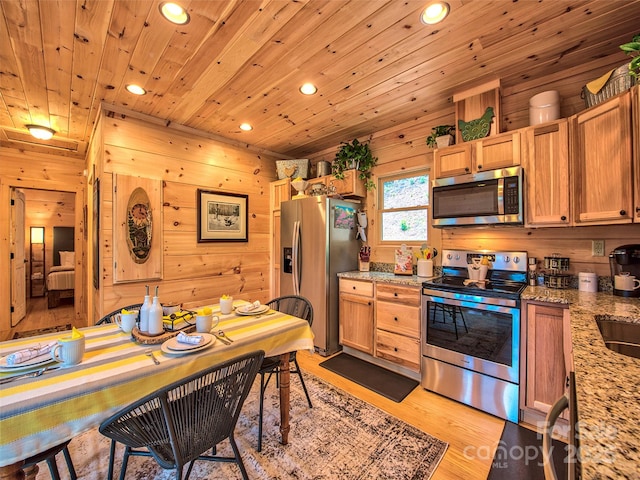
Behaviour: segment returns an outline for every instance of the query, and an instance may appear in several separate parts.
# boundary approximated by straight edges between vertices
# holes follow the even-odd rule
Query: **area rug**
[[[489,475],[487,480],[535,480],[544,479],[542,448],[542,435],[529,429],[510,422],[505,422],[505,426],[494,457]],[[553,439],[552,447],[554,465],[559,479],[566,479],[568,470],[564,460],[566,456],[566,444]]]
[[[398,374],[345,353],[342,353],[319,364],[321,366],[381,395],[394,401],[399,403],[419,384],[418,382]]]
[[[58,325],[39,329],[22,331],[14,333],[13,338],[14,339],[29,337],[43,334],[52,333],[70,330],[72,329],[72,324],[65,324],[63,325]]]
[[[421,480],[430,478],[444,455],[448,444],[423,432],[306,372],[305,382],[313,402],[313,408],[309,408],[299,382],[292,375],[291,384],[291,411],[289,444],[283,447],[279,442],[279,400],[277,387],[271,383],[266,393],[263,441],[263,452],[257,453],[259,382],[258,378],[243,408],[236,430],[236,438],[249,478],[268,480],[294,479],[299,480],[369,479],[390,480]],[[103,480],[107,474],[110,442],[95,429],[72,439],[69,449],[80,480]],[[126,479],[165,480],[175,478],[175,472],[162,470],[151,458],[132,457],[127,468]],[[196,461],[190,479],[240,479],[241,475],[237,465],[216,462]],[[114,478],[119,474],[123,447],[118,445]],[[225,441],[219,445],[218,454],[231,455],[229,443]],[[41,464],[38,479],[51,479],[46,464]],[[69,478],[61,455],[57,462],[62,478]]]

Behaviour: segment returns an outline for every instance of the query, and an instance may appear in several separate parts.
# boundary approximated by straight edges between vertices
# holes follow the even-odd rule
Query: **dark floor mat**
[[[350,380],[383,396],[399,403],[418,385],[418,382],[380,367],[347,354],[341,353],[319,364],[321,366]]]
[[[38,329],[33,330],[21,331],[15,332],[13,336],[14,339],[29,337],[48,333],[52,333],[70,330],[72,329],[72,324],[66,324],[64,325],[60,325]]]
[[[529,429],[507,421],[504,428],[487,480],[544,480],[542,449],[542,436]],[[557,440],[553,440],[553,461],[558,479],[563,480],[567,479],[567,466],[564,462],[567,445]]]

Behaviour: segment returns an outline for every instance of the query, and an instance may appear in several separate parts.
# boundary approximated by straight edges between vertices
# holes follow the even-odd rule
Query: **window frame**
[[[414,246],[415,245],[421,245],[428,242],[431,236],[430,217],[429,217],[431,208],[430,201],[432,169],[427,166],[421,166],[421,167],[400,172],[396,172],[385,175],[378,176],[377,181],[377,202],[378,206],[377,213],[377,222],[379,226],[376,240],[379,246],[395,246],[403,244]],[[390,212],[418,211],[421,210],[426,210],[427,216],[427,239],[423,240],[383,240],[383,214]],[[423,176],[429,176],[427,184],[429,191],[428,204],[413,207],[391,208],[384,208],[384,184],[387,182],[414,177]]]

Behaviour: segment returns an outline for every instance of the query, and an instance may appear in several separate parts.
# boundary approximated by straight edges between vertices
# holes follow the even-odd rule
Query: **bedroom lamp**
[[[30,227],[30,231],[31,243],[34,244],[40,244],[44,243],[44,227]]]

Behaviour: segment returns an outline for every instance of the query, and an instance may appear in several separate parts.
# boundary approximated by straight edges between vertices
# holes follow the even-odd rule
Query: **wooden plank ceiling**
[[[619,54],[621,65],[626,59],[618,47],[638,32],[640,0],[449,0],[453,12],[441,25],[427,26],[420,23],[419,14],[429,0],[182,0],[192,19],[187,25],[177,26],[161,18],[157,0],[1,0],[0,45],[0,144],[22,148],[31,141],[24,125],[32,123],[48,125],[58,133],[48,144],[59,154],[84,156],[100,104],[130,110],[296,158],[444,109],[454,93],[499,78],[503,87],[542,78],[604,56]],[[307,98],[297,88],[307,80],[317,84],[320,92]],[[147,88],[148,95],[136,98],[124,89],[131,82]],[[239,131],[241,121],[255,125],[252,132]]]

